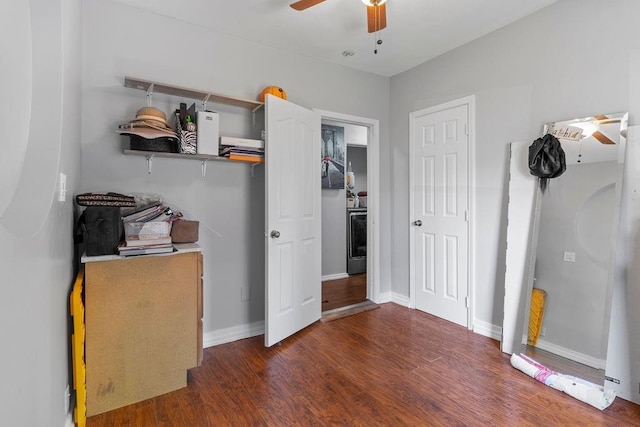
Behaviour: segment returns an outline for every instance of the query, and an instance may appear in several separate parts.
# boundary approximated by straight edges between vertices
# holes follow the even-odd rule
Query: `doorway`
[[[323,270],[322,274],[323,284],[323,302],[326,288],[327,293],[333,301],[329,304],[323,304],[323,315],[328,311],[339,310],[352,306],[354,302],[364,294],[364,300],[375,303],[379,302],[379,228],[377,221],[379,214],[379,124],[377,120],[320,110],[313,110],[320,113],[323,124],[328,123],[334,126],[353,127],[361,128],[366,134],[364,147],[357,149],[366,151],[363,157],[366,162],[366,174],[360,174],[362,186],[367,192],[365,204],[367,210],[366,233],[366,273],[347,275],[347,223],[348,225],[346,190],[324,190],[322,199],[323,209]],[[343,167],[346,172],[348,162],[348,156]],[[327,267],[328,261],[333,261],[333,266]],[[328,245],[333,241],[334,250]],[[359,178],[356,174],[356,184]]]
[[[410,113],[410,270],[410,306],[471,329],[472,323],[471,305],[472,249],[472,215],[473,163],[474,97],[471,96],[429,108]]]

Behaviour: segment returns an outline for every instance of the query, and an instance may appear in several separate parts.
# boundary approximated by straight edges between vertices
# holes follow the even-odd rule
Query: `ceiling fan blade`
[[[386,26],[386,2],[381,5],[373,6],[367,6],[367,14],[368,32],[370,33],[378,31],[384,29]]]
[[[325,1],[326,0],[300,0],[296,2],[291,4],[290,3],[290,7],[298,11],[301,11],[313,6],[314,6]]]

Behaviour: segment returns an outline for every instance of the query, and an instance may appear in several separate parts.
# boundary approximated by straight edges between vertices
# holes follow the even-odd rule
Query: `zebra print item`
[[[197,154],[197,141],[196,132],[191,131],[183,130],[180,122],[179,114],[180,113],[176,112],[176,133],[179,137],[180,141],[180,153],[187,154]]]

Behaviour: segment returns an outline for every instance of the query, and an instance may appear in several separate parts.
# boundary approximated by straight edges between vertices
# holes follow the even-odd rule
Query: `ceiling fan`
[[[367,5],[367,16],[368,32],[371,33],[379,31],[386,27],[386,0],[362,0],[365,5]],[[290,7],[298,11],[301,11],[316,5],[325,1],[326,0],[300,0],[289,5]]]

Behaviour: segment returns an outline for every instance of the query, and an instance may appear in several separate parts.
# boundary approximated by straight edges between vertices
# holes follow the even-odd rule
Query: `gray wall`
[[[352,168],[355,178],[355,186],[354,193],[358,193],[362,191],[367,191],[367,148],[362,146],[347,146],[347,161],[352,163]]]
[[[264,167],[256,167],[253,179],[248,165],[209,162],[206,179],[201,179],[200,162],[178,159],[154,159],[152,174],[148,175],[144,158],[122,155],[126,140],[115,133],[115,126],[132,118],[138,108],[146,105],[145,92],[123,88],[122,80],[127,75],[255,100],[264,86],[277,85],[285,88],[289,100],[301,106],[381,120],[381,158],[387,157],[389,79],[254,44],[164,16],[152,14],[111,1],[84,1],[83,39],[83,91],[82,106],[85,116],[82,126],[82,191],[151,192],[161,194],[167,203],[200,222],[200,241],[204,256],[204,325],[205,345],[234,335],[264,320]],[[250,114],[236,108],[208,104],[208,108],[221,111],[221,134],[242,135],[257,133],[262,129],[262,118],[252,127]],[[382,223],[388,223],[388,170],[382,176]],[[153,95],[153,104],[168,113],[181,100],[157,95]],[[388,262],[382,266],[381,293],[390,292],[389,278],[391,266]],[[384,230],[381,234],[381,259],[388,260],[389,240]],[[241,303],[242,288],[250,288],[251,300]],[[178,59],[178,52],[194,53]],[[189,41],[189,49],[185,51],[185,41]],[[145,43],[151,36],[154,43]]]
[[[70,380],[69,347],[68,296],[75,276],[73,268],[73,195],[78,189],[80,150],[80,32],[81,6],[78,0],[36,0],[29,2],[4,2],[0,8],[0,33],[4,41],[2,81],[3,109],[0,117],[3,133],[2,179],[0,189],[0,264],[2,283],[0,290],[0,335],[2,339],[0,402],[1,424],[9,426],[63,426],[69,419],[64,410],[64,391]],[[56,192],[58,172],[67,174],[67,202],[58,202]]]
[[[474,286],[474,325],[490,329],[502,324],[503,309],[508,163],[508,144],[513,141],[532,140],[541,133],[544,123],[605,112],[630,111],[630,91],[629,76],[640,74],[637,62],[630,62],[633,51],[640,47],[640,29],[635,21],[640,14],[640,3],[630,0],[604,3],[596,1],[562,0],[537,13],[401,74],[391,77],[390,132],[389,166],[392,178],[390,195],[392,246],[392,291],[407,296],[409,291],[408,230],[409,207],[408,178],[409,153],[407,117],[410,112],[469,95],[476,94],[476,114],[475,209],[472,213],[475,229],[474,244],[475,262],[472,279]]]

